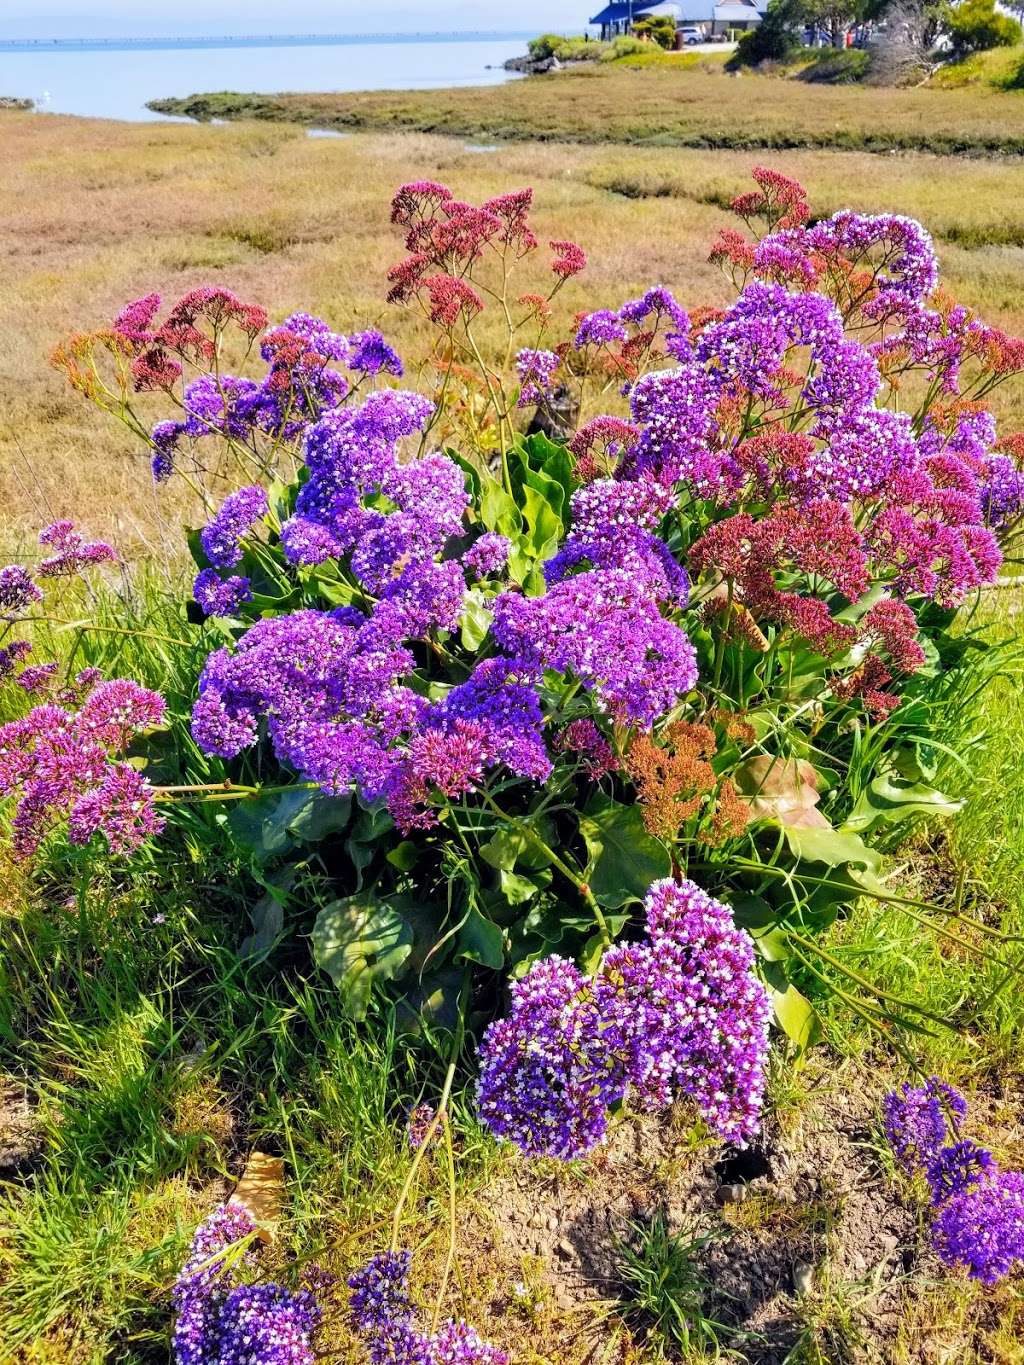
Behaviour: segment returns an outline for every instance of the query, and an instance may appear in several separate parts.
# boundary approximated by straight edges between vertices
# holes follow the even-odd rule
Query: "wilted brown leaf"
[[[757,755],[740,765],[732,776],[740,795],[749,803],[753,817],[766,816],[792,828],[831,828],[830,823],[817,808],[820,798],[817,787],[818,775],[811,764],[803,760],[787,759],[769,755]]]
[[[257,1234],[265,1243],[273,1241],[283,1205],[284,1191],[284,1168],[282,1159],[259,1151],[253,1151],[248,1159],[245,1170],[230,1198],[229,1202],[242,1205],[257,1223]]]

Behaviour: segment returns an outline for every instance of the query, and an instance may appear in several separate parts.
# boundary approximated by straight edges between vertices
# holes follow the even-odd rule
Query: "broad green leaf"
[[[520,536],[523,524],[520,512],[512,498],[496,480],[488,475],[482,483],[479,505],[480,518],[486,529],[500,532],[516,543]]]
[[[408,840],[404,840],[386,854],[386,861],[399,870],[407,872],[412,870],[419,858],[419,850],[416,844]]]
[[[458,936],[458,956],[496,970],[503,966],[505,958],[504,935],[501,929],[483,916],[476,906],[471,905]]]
[[[862,792],[842,829],[868,833],[883,824],[891,825],[915,815],[948,816],[957,813],[962,807],[963,802],[952,800],[927,784],[902,782],[889,775],[882,775],[872,780]]]
[[[329,974],[342,995],[346,1011],[355,1020],[364,1019],[374,985],[392,980],[399,973],[412,949],[413,935],[410,925],[395,907],[370,895],[357,895],[332,902],[320,911],[314,924],[312,935],[315,961]]]
[[[478,499],[481,486],[481,469],[468,461],[456,450],[450,446],[445,448],[444,452],[448,458],[460,468],[466,477],[469,492],[472,494],[474,502]]]
[[[419,1033],[425,1020],[436,1027],[452,1030],[457,1026],[459,1000],[462,977],[462,969],[449,966],[436,971],[428,972],[414,980],[398,1002],[396,1012],[398,1023],[404,1032]]]
[[[791,982],[784,991],[769,988],[776,1020],[791,1041],[803,1050],[811,1046],[820,1038],[822,1031],[821,1020],[813,1006],[801,992]]]
[[[546,559],[556,552],[562,533],[562,520],[545,496],[529,485],[523,487],[523,508],[527,531],[524,541],[535,559]]]
[[[500,871],[511,871],[515,866],[518,859],[527,847],[527,838],[516,829],[500,829],[489,841],[480,847],[480,855],[490,866]]]
[[[290,831],[305,842],[318,842],[329,835],[338,833],[346,829],[351,817],[352,801],[350,796],[334,797],[328,796],[320,792],[311,792],[312,800],[301,808],[289,826]]]
[[[756,952],[765,960],[771,962],[783,961],[791,956],[792,950],[785,930],[779,927],[772,927],[762,931],[750,931]]]
[[[284,854],[296,841],[296,837],[289,828],[313,802],[315,790],[297,787],[293,790],[283,793],[240,800],[232,806],[227,818],[227,823],[236,845],[260,861]]]
[[[294,868],[289,868],[284,876],[279,878],[276,884],[267,884],[266,892],[249,911],[254,932],[241,941],[238,950],[239,959],[246,962],[256,962],[264,960],[282,934],[283,926],[283,907],[295,878]]]
[[[611,908],[621,907],[628,902],[643,898],[652,882],[669,875],[671,865],[668,851],[644,829],[641,808],[637,805],[625,806],[602,796],[592,801],[580,819],[580,829],[590,854],[587,875],[591,891],[600,905]]]
[[[599,932],[592,935],[585,944],[579,956],[579,967],[587,976],[593,976],[597,971],[603,958],[606,947],[604,937]]]
[[[826,828],[796,828],[783,826],[790,849],[798,858],[835,867],[851,864],[876,871],[881,863],[881,855],[868,847],[856,832]]]
[[[551,874],[543,872],[536,873],[532,876],[521,875],[511,871],[501,870],[498,876],[501,890],[508,902],[513,905],[522,904],[534,898],[551,880]]]

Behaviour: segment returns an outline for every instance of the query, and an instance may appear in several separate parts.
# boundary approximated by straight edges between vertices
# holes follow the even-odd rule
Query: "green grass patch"
[[[200,119],[261,118],[340,128],[437,132],[486,140],[526,140],[680,147],[754,149],[829,148],[875,152],[922,150],[953,155],[1021,154],[1024,150],[1024,118],[1015,97],[980,88],[883,90],[856,84],[819,84],[746,73],[734,77],[699,66],[680,66],[658,60],[649,70],[630,70],[619,64],[590,63],[503,86],[460,90],[386,91],[330,95],[260,95],[224,92],[154,102],[152,108]],[[856,65],[860,55],[835,54],[840,62]]]

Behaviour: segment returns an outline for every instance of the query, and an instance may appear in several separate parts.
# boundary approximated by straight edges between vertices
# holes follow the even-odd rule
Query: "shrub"
[[[602,59],[615,60],[639,55],[649,54],[651,50],[649,44],[635,37],[627,35],[623,35],[614,39],[610,46],[610,53]]]
[[[860,49],[847,49],[827,52],[817,58],[809,65],[799,72],[798,79],[811,83],[842,84],[860,82],[867,73],[870,65],[870,56],[867,51]]]
[[[995,0],[962,0],[959,4],[949,10],[946,22],[955,55],[961,56],[998,47],[1009,47],[1021,42],[1024,31],[1016,19],[996,11]]]
[[[558,46],[566,41],[561,35],[548,33],[531,40],[527,44],[529,55],[537,61],[549,59],[555,52]]]
[[[588,262],[574,241],[537,242],[527,189],[471,206],[429,180],[400,187],[390,208],[407,253],[388,273],[390,302],[419,308],[434,328],[419,371],[439,376],[429,395],[394,387],[404,363],[376,330],[345,334],[303,312],[276,323],[220,286],[194,290],[167,310],[155,294],[130,302],[108,327],[69,339],[54,357],[75,388],[147,442],[156,482],[191,485],[206,523],[189,537],[197,572],[186,656],[204,659],[185,709],[171,707],[180,779],[150,784],[122,759],[132,731],[161,716],[157,698],[97,736],[93,695],[55,705],[57,680],[26,669],[20,640],[4,646],[4,670],[17,687],[50,691],[0,742],[2,791],[19,799],[22,825],[43,806],[50,838],[70,795],[87,803],[71,837],[103,836],[116,847],[131,812],[183,822],[197,803],[230,802],[220,828],[274,887],[317,863],[314,952],[357,1018],[384,989],[412,1016],[483,1021],[513,979],[513,1011],[487,1034],[480,1111],[527,1149],[569,1155],[598,1141],[614,1105],[689,1097],[724,1137],[750,1137],[761,1099],[767,1010],[800,1046],[818,1029],[810,994],[826,990],[816,935],[867,896],[884,900],[879,850],[913,819],[956,809],[935,787],[935,721],[977,682],[981,649],[958,633],[957,608],[993,577],[1024,510],[1023,436],[998,437],[987,395],[1024,367],[1024,347],[941,295],[931,238],[900,215],[840,213],[813,224],[803,188],[778,172],[756,169],[756,188],[731,204],[755,237],[726,229],[710,252],[737,290],[730,308],[685,310],[665,287],[577,316],[562,295]],[[525,412],[563,387],[587,417],[568,443],[522,434]],[[915,1004],[877,992],[857,973],[843,993],[882,1028],[913,1025]],[[13,565],[0,583],[8,635],[38,610],[35,578]],[[77,571],[106,551],[50,528]],[[477,320],[486,307],[505,323],[502,344],[484,347]],[[129,792],[106,790],[109,763]]]
[[[672,16],[657,16],[652,18],[640,20],[634,25],[637,36],[651,40],[664,50],[671,50],[675,45],[675,35],[676,31],[675,20]]]

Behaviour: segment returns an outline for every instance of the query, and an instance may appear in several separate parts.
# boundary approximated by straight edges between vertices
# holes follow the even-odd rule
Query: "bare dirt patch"
[[[511,1282],[538,1270],[547,1328],[563,1337],[562,1347],[544,1340],[544,1347],[557,1361],[637,1358],[604,1353],[612,1331],[609,1304],[623,1295],[617,1245],[634,1223],[661,1213],[672,1230],[722,1233],[702,1254],[704,1274],[712,1287],[704,1312],[724,1325],[720,1344],[753,1365],[777,1365],[797,1358],[804,1342],[818,1351],[805,1358],[832,1362],[895,1360],[901,1324],[919,1288],[940,1277],[915,1209],[905,1203],[881,1164],[875,1120],[887,1079],[821,1055],[806,1066],[800,1107],[769,1120],[761,1144],[744,1151],[692,1146],[687,1115],[631,1120],[619,1126],[595,1159],[566,1168],[545,1162],[516,1162],[479,1200],[466,1248],[503,1265]],[[656,1358],[641,1336],[639,1360]]]

